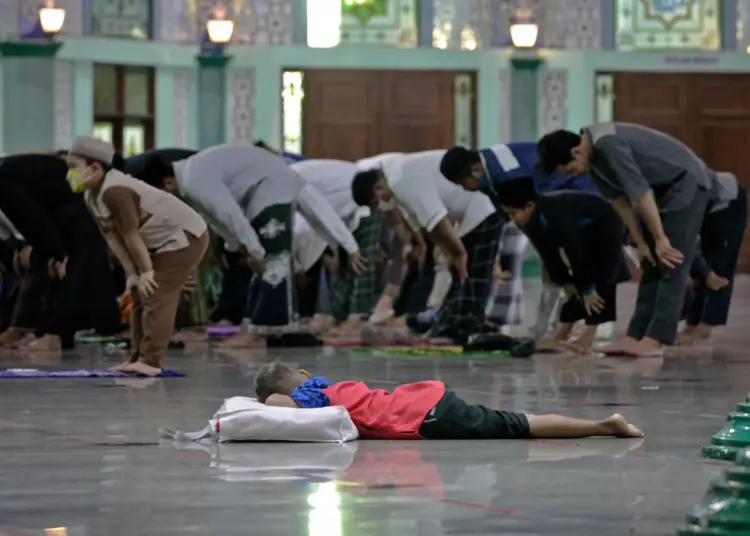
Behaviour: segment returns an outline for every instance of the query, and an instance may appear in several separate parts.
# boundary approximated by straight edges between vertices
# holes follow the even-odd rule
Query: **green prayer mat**
[[[351,351],[362,353],[382,353],[401,356],[427,358],[443,357],[464,358],[488,358],[509,357],[511,352],[505,351],[483,352],[465,352],[461,346],[437,346],[415,347],[400,347],[396,346],[392,347],[384,346],[386,347],[366,347],[352,348]]]

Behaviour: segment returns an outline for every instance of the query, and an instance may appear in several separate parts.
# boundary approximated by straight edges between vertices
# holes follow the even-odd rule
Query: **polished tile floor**
[[[528,360],[391,357],[333,349],[229,354],[198,347],[169,356],[170,365],[189,374],[185,379],[115,381],[104,379],[48,380],[0,380],[0,536],[244,535],[323,536],[356,535],[559,535],[592,536],[671,535],[722,465],[700,460],[700,446],[722,426],[727,412],[750,391],[747,326],[750,315],[750,281],[740,282],[731,325],[718,337],[712,354],[708,349],[673,352],[663,359],[612,359],[576,356],[541,356]],[[431,442],[361,442],[345,445],[239,444],[214,447],[157,445],[157,428],[166,425],[186,430],[201,429],[226,396],[251,395],[252,378],[258,365],[280,357],[332,379],[362,379],[374,387],[388,388],[402,382],[433,378],[444,380],[466,399],[508,409],[560,413],[596,419],[620,411],[644,429],[646,440]],[[0,352],[0,367],[104,367],[120,358],[101,349],[83,348],[63,358]],[[623,310],[632,308],[632,288],[623,288]]]

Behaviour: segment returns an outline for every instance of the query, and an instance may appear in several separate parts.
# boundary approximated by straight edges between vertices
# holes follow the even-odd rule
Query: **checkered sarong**
[[[524,314],[523,300],[522,268],[525,251],[528,244],[528,239],[513,223],[504,225],[498,249],[498,254],[497,258],[503,270],[512,274],[511,279],[503,284],[493,283],[493,293],[487,305],[487,319],[497,324],[504,325],[518,325],[522,323]]]
[[[361,219],[357,228],[353,233],[361,254],[367,261],[364,273],[357,277],[347,265],[347,254],[344,250],[339,251],[342,276],[333,286],[331,294],[332,314],[338,320],[342,321],[351,315],[366,317],[370,314],[378,298],[377,291],[378,284],[377,277],[376,251],[379,244],[382,224],[382,217],[380,211],[376,211],[371,215]]]
[[[491,290],[493,264],[496,256],[504,220],[499,214],[493,213],[462,239],[468,254],[468,279],[462,283],[455,273],[449,293],[438,314],[436,323],[431,332],[431,336],[451,338],[460,344],[464,343],[470,335],[480,332],[484,324],[486,306]]]

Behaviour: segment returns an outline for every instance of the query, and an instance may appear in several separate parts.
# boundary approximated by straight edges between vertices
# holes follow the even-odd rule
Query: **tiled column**
[[[202,54],[196,57],[199,65],[198,80],[198,145],[201,149],[226,142],[226,117],[227,113],[226,98],[227,92],[226,88],[227,66],[232,57],[224,55]]]
[[[55,119],[56,115],[55,82],[55,55],[62,44],[53,42],[32,42],[17,41],[0,43],[0,53],[3,73],[2,80],[2,106],[3,152],[8,154],[32,150],[55,150],[56,132]]]

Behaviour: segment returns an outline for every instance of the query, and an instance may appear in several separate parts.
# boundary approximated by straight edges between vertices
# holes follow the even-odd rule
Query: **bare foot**
[[[19,341],[24,338],[27,334],[27,332],[16,328],[10,328],[4,332],[0,336],[0,346],[11,346]]]
[[[567,341],[560,343],[570,350],[580,354],[587,354],[592,353],[592,342],[583,340],[579,338]]]
[[[61,350],[61,341],[59,336],[47,334],[26,345],[25,348],[30,351],[57,351]]]
[[[16,349],[25,348],[32,343],[37,340],[37,339],[33,333],[27,333],[23,338],[19,340],[14,343],[8,345],[8,347]]]
[[[174,335],[171,340],[175,342],[194,343],[200,343],[208,341],[208,336],[206,332],[192,331],[184,331],[186,332],[181,332]]]
[[[143,375],[148,376],[156,376],[162,372],[161,368],[151,366],[139,361],[132,363],[122,369],[121,372],[129,374]]]
[[[615,414],[601,422],[605,430],[614,437],[625,438],[643,438],[644,434],[641,430],[631,424],[620,414]]]
[[[637,347],[639,341],[630,337],[626,337],[624,338],[606,345],[598,347],[596,351],[610,355],[631,355],[630,351]]]
[[[266,343],[265,338],[244,331],[232,336],[217,344],[217,347],[222,348],[250,348],[265,347]]]
[[[236,325],[230,321],[231,320],[223,319],[216,323],[215,326],[220,327],[230,327]]]
[[[133,362],[129,360],[128,360],[109,368],[108,370],[115,372],[123,372],[125,368],[126,368],[132,364],[133,364]]]
[[[540,340],[536,342],[536,350],[539,352],[543,352],[564,353],[569,349],[560,341],[549,338],[545,338]]]
[[[644,338],[636,344],[630,347],[625,349],[624,354],[628,356],[644,358],[660,358],[664,356],[664,350],[662,345],[658,341],[648,338]]]

